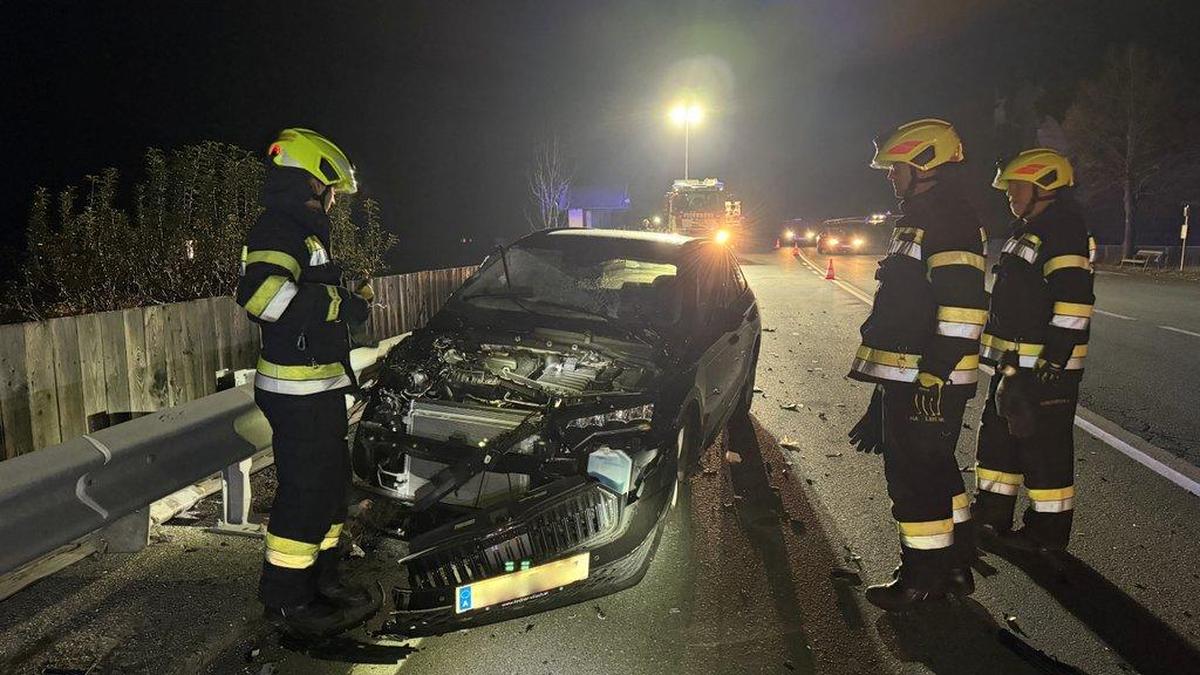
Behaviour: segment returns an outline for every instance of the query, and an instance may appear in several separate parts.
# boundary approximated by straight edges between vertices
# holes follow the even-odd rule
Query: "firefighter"
[[[1015,223],[997,265],[989,316],[981,344],[981,360],[997,367],[982,416],[977,453],[977,488],[973,510],[981,528],[1000,536],[1001,541],[1024,550],[1063,550],[1069,542],[1075,492],[1073,477],[1073,425],[1094,303],[1091,252],[1093,245],[1080,210],[1070,193],[1075,179],[1070,161],[1056,150],[1039,148],[1024,151],[999,168],[992,187],[1006,191]],[[1023,484],[1029,498],[1021,529],[1012,531],[1016,497]]]
[[[270,162],[262,193],[263,212],[249,234],[242,252],[242,270],[235,298],[261,330],[261,350],[255,381],[255,399],[271,426],[278,484],[267,532],[265,558],[259,592],[268,620],[302,638],[335,635],[369,618],[377,608],[377,597],[363,589],[343,584],[338,576],[336,547],[346,514],[350,471],[346,445],[347,425],[345,395],[357,385],[349,361],[349,326],[366,322],[370,309],[367,299],[340,286],[341,271],[330,257],[330,220],[328,215],[337,195],[356,192],[355,172],[345,154],[330,141],[309,129],[284,129],[269,147]]]
[[[889,250],[876,272],[879,285],[871,312],[860,330],[862,338],[849,377],[877,385],[868,410],[849,436],[858,449],[883,453],[885,475],[901,546],[901,562],[891,582],[869,587],[866,599],[885,610],[898,611],[950,594],[967,595],[975,589],[969,565],[974,556],[969,503],[954,455],[967,400],[974,395],[978,376],[978,341],[986,319],[982,247],[979,220],[958,189],[956,175],[963,160],[963,144],[951,124],[937,119],[923,119],[903,125],[877,141],[871,168],[886,169],[903,214],[893,229]]]

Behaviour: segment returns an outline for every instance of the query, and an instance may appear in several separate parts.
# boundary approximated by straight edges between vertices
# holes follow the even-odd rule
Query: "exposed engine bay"
[[[660,374],[653,349],[645,345],[592,340],[588,335],[556,331],[481,335],[420,331],[393,349],[386,360],[359,428],[354,471],[370,488],[424,511],[435,505],[480,508],[526,495],[541,486],[567,476],[589,476],[618,494],[636,492],[643,471],[658,458],[659,449],[652,439],[654,404]]]

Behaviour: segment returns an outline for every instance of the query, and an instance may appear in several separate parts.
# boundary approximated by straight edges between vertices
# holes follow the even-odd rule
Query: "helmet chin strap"
[[[1038,204],[1045,202],[1053,202],[1056,197],[1054,191],[1049,191],[1044,194],[1039,194],[1039,188],[1034,184],[1034,196],[1018,216],[1019,219],[1024,221],[1028,219]]]
[[[915,194],[918,187],[925,184],[931,184],[936,183],[936,174],[931,174],[924,177],[920,176],[916,167],[909,165],[912,171],[912,178],[901,196],[902,201],[909,199]]]

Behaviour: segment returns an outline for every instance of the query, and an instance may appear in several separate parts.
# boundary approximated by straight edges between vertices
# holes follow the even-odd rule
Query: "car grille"
[[[465,541],[436,549],[408,562],[410,575],[414,589],[423,590],[461,585],[518,569],[522,561],[538,564],[554,559],[568,552],[601,539],[615,530],[619,522],[618,499],[616,495],[595,485],[532,515],[514,528],[508,529],[504,539]]]

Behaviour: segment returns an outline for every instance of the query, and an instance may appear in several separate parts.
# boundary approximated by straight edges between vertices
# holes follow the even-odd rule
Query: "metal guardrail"
[[[64,545],[93,532],[120,525],[123,518],[145,509],[155,501],[245,459],[271,445],[271,431],[266,419],[254,404],[252,385],[243,385],[92,433],[0,463],[0,576]],[[384,353],[408,334],[382,341],[378,347],[355,349],[350,358],[354,369],[366,378]]]

